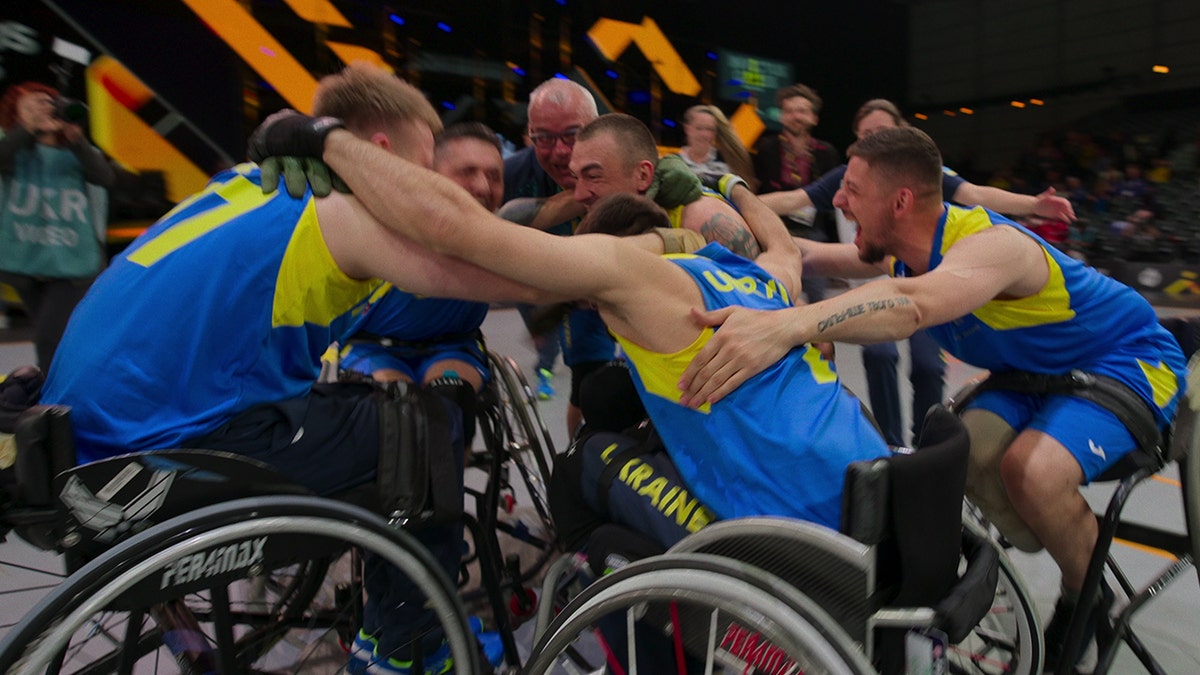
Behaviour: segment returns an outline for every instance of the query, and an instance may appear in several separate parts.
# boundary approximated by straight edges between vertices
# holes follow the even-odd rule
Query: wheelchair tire
[[[362,605],[361,574],[355,586],[326,589],[326,573],[330,566],[360,569],[357,552],[369,552],[400,568],[423,592],[443,631],[455,663],[478,672],[478,647],[454,589],[430,554],[411,535],[393,528],[371,512],[332,500],[299,496],[279,496],[236,500],[203,508],[150,527],[92,560],[41,600],[0,642],[0,672],[38,673],[45,672],[269,672],[334,671],[346,665],[345,641],[356,632]],[[258,583],[262,594],[246,593],[246,587]],[[324,596],[338,600],[327,605],[314,602]]]
[[[648,665],[645,660],[665,656],[674,662],[669,672],[699,672],[704,668],[732,667],[732,672],[791,672],[863,674],[875,672],[857,647],[834,620],[803,594],[769,574],[744,563],[706,554],[671,554],[636,562],[595,582],[569,603],[542,634],[523,673],[529,675],[552,672],[565,659],[589,671],[602,666],[604,661],[619,658],[607,641],[589,644],[603,621],[626,627],[627,649],[617,650],[627,658],[637,659],[640,672],[666,672],[664,664]],[[580,664],[591,651],[592,662]],[[649,629],[634,629],[635,623]]]
[[[948,649],[949,672],[961,673],[1029,675],[1042,672],[1044,653],[1042,632],[1035,604],[1020,576],[1006,554],[989,534],[989,527],[969,504],[964,513],[964,525],[999,549],[999,573],[992,608],[965,639]]]
[[[512,441],[527,452],[514,454],[531,455],[543,485],[548,484],[553,467],[555,448],[550,432],[539,412],[533,390],[523,376],[519,367],[512,358],[489,353],[493,375],[498,381],[502,407],[511,412],[515,424],[510,424],[513,435]]]

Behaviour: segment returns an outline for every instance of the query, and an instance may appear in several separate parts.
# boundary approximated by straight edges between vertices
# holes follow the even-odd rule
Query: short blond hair
[[[349,130],[359,135],[367,135],[401,123],[414,121],[426,124],[435,135],[441,132],[443,126],[438,114],[419,89],[380,67],[362,61],[352,63],[338,73],[326,76],[319,81],[314,98],[314,114],[320,116],[332,116],[343,120]]]

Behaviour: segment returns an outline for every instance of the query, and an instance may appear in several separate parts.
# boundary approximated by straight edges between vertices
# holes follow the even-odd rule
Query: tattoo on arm
[[[849,307],[839,312],[832,314],[819,322],[817,329],[818,333],[823,333],[852,317],[883,311],[896,307],[910,305],[910,299],[901,296],[862,303]]]
[[[701,226],[700,232],[704,237],[706,241],[720,243],[731,251],[748,259],[755,259],[762,251],[753,235],[745,226],[723,213],[717,213]]]
[[[508,221],[527,226],[531,224],[546,202],[544,198],[518,198],[509,201],[502,206],[497,213],[498,216]]]

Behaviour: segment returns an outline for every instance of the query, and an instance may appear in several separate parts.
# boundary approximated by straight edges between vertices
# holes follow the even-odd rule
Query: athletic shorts
[[[342,354],[340,366],[343,370],[352,371],[370,375],[381,369],[392,369],[403,373],[414,382],[422,384],[431,366],[438,362],[452,359],[466,362],[472,365],[486,384],[490,379],[490,370],[486,367],[487,359],[476,339],[443,343],[431,348],[425,345],[414,347],[399,345],[386,346],[365,342],[351,344]]]
[[[1060,442],[1076,459],[1083,471],[1085,484],[1093,480],[1137,447],[1137,442],[1127,428],[1114,413],[1094,402],[1070,395],[1031,395],[999,390],[983,392],[969,407],[988,410],[998,415],[1019,433],[1028,428],[1043,432]]]

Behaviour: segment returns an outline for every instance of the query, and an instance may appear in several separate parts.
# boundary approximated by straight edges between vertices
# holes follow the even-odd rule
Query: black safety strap
[[[644,434],[641,440],[621,451],[612,457],[601,473],[598,482],[597,497],[601,512],[608,513],[609,491],[613,481],[617,476],[622,468],[633,458],[654,452],[663,447],[662,442],[653,425],[648,422],[632,434],[625,432],[635,438],[640,434]]]
[[[1127,385],[1111,377],[1077,370],[1064,374],[1045,374],[1016,371],[991,373],[970,398],[986,390],[1004,390],[1037,395],[1069,395],[1091,401],[1112,412],[1124,423],[1133,436],[1140,449],[1163,463],[1167,461],[1164,439],[1153,413],[1145,401]]]
[[[450,422],[442,400],[416,386],[405,383],[389,383],[373,392],[378,404],[381,437],[378,462],[377,485],[385,514],[402,521],[415,521],[419,523],[445,523],[457,520],[462,514],[461,481],[450,441]]]

